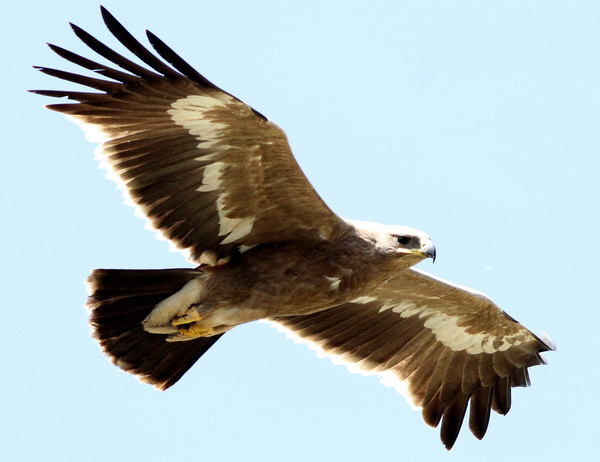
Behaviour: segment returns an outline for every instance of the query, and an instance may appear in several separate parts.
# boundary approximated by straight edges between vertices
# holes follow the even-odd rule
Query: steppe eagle
[[[192,269],[138,270],[94,270],[88,278],[90,323],[101,348],[117,366],[162,390],[172,386],[225,332],[237,325],[260,319],[269,320],[365,373],[378,374],[404,388],[413,405],[421,408],[425,423],[436,427],[441,421],[441,439],[448,449],[454,445],[470,402],[469,428],[478,439],[484,437],[492,409],[506,415],[511,405],[511,388],[529,385],[528,367],[544,363],[540,353],[554,348],[549,338],[538,338],[479,292],[437,279],[411,267],[425,258],[435,258],[435,249],[428,235],[411,228],[344,220],[333,212],[317,194],[296,163],[283,131],[266,117],[207,80],[153,34],[147,31],[148,40],[163,61],[138,42],[105,8],[101,8],[105,24],[122,45],[147,66],[141,66],[108,47],[75,25],[73,31],[88,47],[117,67],[110,67],[54,45],[50,48],[63,58],[105,78],[96,78],[39,66],[42,73],[89,87],[92,91],[35,90],[42,95],[76,101],[47,106],[80,124],[92,142],[100,142],[98,157],[155,230],[181,250],[198,266]]]

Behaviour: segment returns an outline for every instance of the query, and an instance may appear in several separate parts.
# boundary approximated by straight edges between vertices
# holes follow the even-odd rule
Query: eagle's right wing
[[[53,45],[51,49],[65,59],[110,79],[99,79],[48,68],[38,68],[46,74],[95,89],[100,92],[84,92],[39,90],[34,92],[47,96],[68,98],[79,103],[53,104],[48,107],[64,114],[82,126],[92,141],[101,142],[98,154],[104,166],[110,169],[129,197],[147,218],[151,226],[197,263],[213,264],[235,252],[256,244],[307,239],[328,239],[336,229],[348,226],[329,209],[312,187],[293,157],[284,132],[276,125],[238,99],[214,86],[149,31],[148,38],[155,49],[171,66],[159,59],[142,45],[103,7],[102,14],[107,27],[120,42],[151,69],[139,65],[120,55],[78,27],[72,26],[77,36],[93,50],[126,72],[93,61]]]

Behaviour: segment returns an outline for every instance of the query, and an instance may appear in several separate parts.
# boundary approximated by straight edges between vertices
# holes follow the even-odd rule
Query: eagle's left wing
[[[423,418],[428,425],[435,427],[441,422],[441,440],[449,450],[458,436],[467,407],[470,401],[469,428],[479,440],[485,435],[491,409],[505,415],[510,409],[512,387],[529,386],[528,367],[545,363],[539,352],[553,349],[550,339],[547,344],[513,319],[481,293],[446,282],[417,270],[411,269],[399,273],[381,287],[351,302],[309,315],[274,318],[278,324],[354,369],[382,376],[407,394],[412,404],[422,409]]]

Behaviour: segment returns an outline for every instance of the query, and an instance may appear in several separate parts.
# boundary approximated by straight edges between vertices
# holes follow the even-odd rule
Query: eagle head
[[[421,231],[407,226],[385,225],[377,223],[352,220],[345,220],[355,228],[357,235],[373,244],[378,250],[401,257],[411,256],[410,261],[417,259],[412,264],[427,258],[432,258],[434,262],[436,258],[436,250],[429,236]]]

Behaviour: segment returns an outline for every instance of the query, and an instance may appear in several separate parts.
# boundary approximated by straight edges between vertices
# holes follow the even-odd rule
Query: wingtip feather
[[[102,18],[107,27],[110,29],[115,23],[120,25],[120,24],[116,18],[111,14],[104,6],[100,5],[100,10]]]

